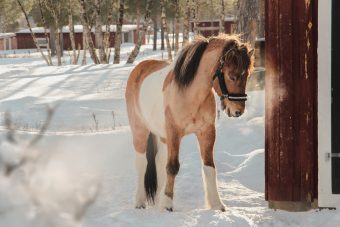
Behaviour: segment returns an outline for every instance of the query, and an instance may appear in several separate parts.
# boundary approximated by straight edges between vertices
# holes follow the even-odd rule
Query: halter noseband
[[[225,61],[224,60],[225,56],[227,55],[229,51],[228,50],[225,54],[224,53],[220,59],[220,63],[219,66],[216,71],[213,77],[213,82],[216,78],[217,76],[219,83],[219,84],[222,94],[220,97],[221,102],[226,98],[231,101],[246,101],[247,99],[247,94],[233,94],[228,92],[225,81],[224,76],[224,74],[222,70],[224,66]]]

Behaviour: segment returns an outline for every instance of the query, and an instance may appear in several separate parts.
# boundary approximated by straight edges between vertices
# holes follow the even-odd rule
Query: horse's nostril
[[[242,115],[243,114],[239,111],[236,111],[235,113],[235,117],[238,117]]]

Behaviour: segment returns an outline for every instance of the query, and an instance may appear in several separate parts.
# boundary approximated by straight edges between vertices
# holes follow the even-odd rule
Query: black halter
[[[246,101],[247,99],[247,94],[232,94],[228,92],[225,81],[224,77],[223,68],[225,61],[224,63],[224,58],[226,54],[224,54],[220,59],[220,64],[215,73],[213,77],[213,82],[216,78],[217,76],[219,83],[219,84],[222,94],[220,97],[221,102],[222,100],[226,98],[231,101]]]

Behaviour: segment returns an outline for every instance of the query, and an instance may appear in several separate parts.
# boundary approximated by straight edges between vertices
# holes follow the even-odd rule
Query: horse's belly
[[[161,137],[166,138],[165,127],[164,103],[163,98],[163,84],[167,74],[169,71],[169,66],[163,69],[152,74],[146,78],[143,82],[141,87],[139,101],[141,112],[146,124],[152,132],[156,134]]]

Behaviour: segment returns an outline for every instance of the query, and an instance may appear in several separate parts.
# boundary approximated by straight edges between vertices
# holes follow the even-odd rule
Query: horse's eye
[[[236,76],[230,75],[229,78],[230,80],[235,81],[237,80],[237,77]]]

